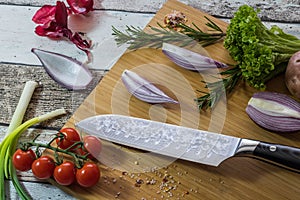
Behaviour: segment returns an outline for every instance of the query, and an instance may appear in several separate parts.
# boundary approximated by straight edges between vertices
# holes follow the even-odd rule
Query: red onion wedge
[[[167,43],[163,43],[162,50],[163,53],[172,61],[176,64],[186,69],[194,71],[202,71],[215,68],[224,68],[229,67],[225,64],[217,61],[211,58],[194,52],[177,46],[172,44]]]
[[[32,48],[32,52],[36,55],[43,65],[46,71],[52,79],[62,86],[68,89],[73,90],[79,90],[86,89],[89,84],[92,80],[92,74],[84,64],[70,57],[64,55],[35,48]]]
[[[125,70],[122,75],[121,77],[124,84],[128,91],[137,98],[148,103],[178,103],[177,101],[173,99],[168,96],[162,91],[155,86],[147,80],[143,78],[134,72],[127,70]]]
[[[246,111],[250,118],[256,123],[262,127],[271,131],[278,132],[295,132],[300,130],[300,103],[288,96],[287,95],[273,92],[257,92],[253,96],[249,101],[247,106]]]

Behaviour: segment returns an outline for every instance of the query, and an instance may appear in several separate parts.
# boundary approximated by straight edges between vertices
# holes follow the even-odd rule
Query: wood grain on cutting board
[[[66,126],[72,126],[77,122],[88,117],[100,114],[119,114],[149,119],[195,128],[214,131],[229,135],[295,146],[300,146],[299,137],[295,134],[278,134],[265,131],[253,123],[245,113],[247,103],[252,94],[257,91],[242,83],[215,109],[200,113],[193,99],[201,94],[198,90],[204,90],[203,78],[209,78],[209,75],[188,71],[177,66],[164,56],[160,49],[151,49],[145,48],[133,51],[127,51],[107,74],[74,114],[71,119],[67,122]],[[218,168],[181,160],[177,160],[162,168],[152,168],[144,172],[133,173],[127,170],[118,170],[100,163],[102,178],[95,187],[85,189],[75,185],[68,187],[59,187],[80,199],[210,199],[297,199],[300,195],[300,182],[299,175],[272,165],[250,158],[237,157],[226,160]],[[180,104],[153,105],[140,101],[128,93],[120,78],[122,73],[126,69],[130,69],[151,81],[172,97],[178,100]],[[174,0],[168,0],[148,25],[157,26],[157,22],[162,23],[164,16],[174,10],[182,11],[188,17],[188,23],[193,22],[206,31],[204,16],[208,16],[226,32],[227,24],[200,11],[187,6]],[[211,57],[217,60],[228,63],[233,62],[221,42],[206,48]],[[287,92],[281,76],[269,84],[268,90],[283,92]],[[132,165],[137,167],[141,164],[145,165],[153,163],[157,158],[141,161],[137,155]],[[124,147],[120,147],[124,152],[131,151]]]

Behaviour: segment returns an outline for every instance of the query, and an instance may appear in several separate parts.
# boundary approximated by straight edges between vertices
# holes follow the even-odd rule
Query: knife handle
[[[259,142],[253,151],[252,154],[258,158],[262,158],[265,160],[270,161],[273,163],[278,164],[281,166],[289,168],[289,169],[300,170],[300,149],[298,148],[287,146],[282,145],[263,142]]]

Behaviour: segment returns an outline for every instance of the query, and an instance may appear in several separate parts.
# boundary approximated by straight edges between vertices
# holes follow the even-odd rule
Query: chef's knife
[[[214,166],[218,166],[221,162],[236,155],[249,155],[272,162],[285,167],[295,170],[300,170],[300,149],[293,147],[234,137],[206,131],[193,129],[144,119],[112,114],[95,116],[85,119],[77,123],[76,126],[78,129],[90,134],[97,136],[102,139],[127,146],[152,152],[172,157],[200,163]]]

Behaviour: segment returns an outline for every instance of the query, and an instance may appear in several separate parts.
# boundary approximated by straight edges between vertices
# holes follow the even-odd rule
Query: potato
[[[292,95],[299,99],[300,99],[300,51],[297,51],[290,59],[288,65],[286,69],[285,76],[285,83],[288,89]]]

